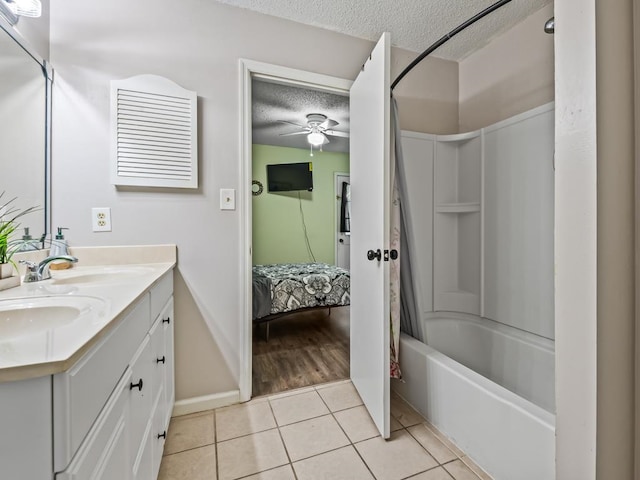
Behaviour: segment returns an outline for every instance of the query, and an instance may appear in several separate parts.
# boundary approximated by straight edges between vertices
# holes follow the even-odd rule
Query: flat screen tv
[[[279,192],[304,190],[313,191],[312,162],[305,162],[303,163],[297,163],[277,164],[267,165],[267,180],[269,192]]]

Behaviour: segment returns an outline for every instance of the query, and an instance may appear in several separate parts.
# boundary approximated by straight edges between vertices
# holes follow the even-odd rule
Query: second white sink
[[[106,303],[102,299],[86,296],[46,296],[44,297],[28,297],[12,299],[0,300],[0,342],[11,340],[36,334],[70,324],[77,321],[90,321]]]
[[[152,268],[137,266],[120,266],[116,267],[101,267],[99,270],[90,268],[85,270],[75,269],[63,272],[56,272],[51,283],[55,285],[62,285],[81,284],[86,285],[98,283],[111,283],[122,282],[136,278],[153,272]]]

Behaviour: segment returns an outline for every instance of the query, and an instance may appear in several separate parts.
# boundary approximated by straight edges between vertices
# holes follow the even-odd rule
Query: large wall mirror
[[[30,233],[34,238],[38,238],[45,232],[50,231],[49,158],[50,77],[47,64],[32,50],[26,44],[18,34],[0,18],[0,193],[4,192],[0,205],[15,197],[14,206],[20,209],[36,206],[40,209],[19,219],[22,227],[29,227]]]

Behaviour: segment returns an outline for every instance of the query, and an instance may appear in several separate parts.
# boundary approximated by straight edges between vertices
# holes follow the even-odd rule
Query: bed
[[[350,276],[348,271],[339,267],[322,263],[291,264],[257,265],[253,267],[253,320],[257,323],[273,320],[296,311],[350,305]]]

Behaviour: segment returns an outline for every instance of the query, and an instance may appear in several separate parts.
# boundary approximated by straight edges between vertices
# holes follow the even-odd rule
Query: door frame
[[[341,78],[245,59],[239,59],[240,78],[240,157],[239,207],[241,217],[240,226],[241,251],[240,258],[240,289],[241,295],[240,316],[241,320],[240,337],[240,365],[239,380],[240,402],[251,400],[252,390],[252,275],[252,195],[251,191],[252,171],[252,100],[251,81],[253,77],[265,79],[277,83],[313,88],[348,95],[353,81]]]
[[[350,177],[350,173],[342,172],[334,172],[334,195],[336,196],[336,200],[334,212],[335,215],[334,220],[335,235],[334,236],[334,262],[337,266],[338,260],[338,245],[340,233],[339,229],[340,215],[340,205],[337,201],[337,197],[342,193],[338,191],[338,177]]]

